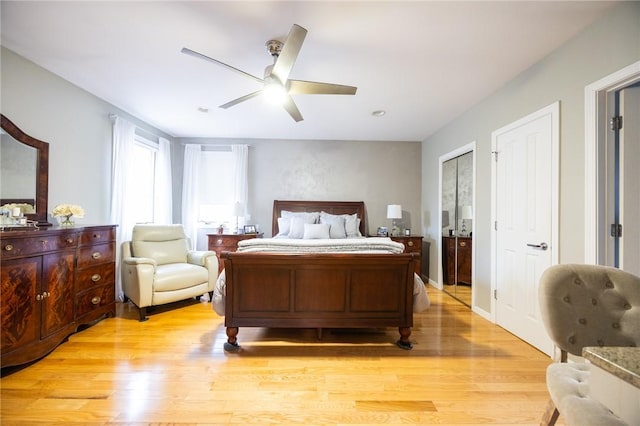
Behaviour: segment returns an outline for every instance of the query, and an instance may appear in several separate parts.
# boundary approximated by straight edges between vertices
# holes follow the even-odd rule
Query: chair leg
[[[552,399],[550,399],[547,406],[540,423],[541,426],[554,426],[559,416],[559,412],[556,407]]]
[[[148,317],[146,315],[146,307],[142,308],[138,308],[139,310],[139,321],[142,322],[147,321],[148,319]]]

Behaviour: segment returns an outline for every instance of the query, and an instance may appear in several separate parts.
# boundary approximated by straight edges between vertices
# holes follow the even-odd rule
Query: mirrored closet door
[[[442,163],[442,255],[443,289],[466,305],[471,306],[472,298],[471,294],[472,284],[472,251],[473,237],[472,233],[473,213],[473,152],[468,152],[462,155],[448,160]]]

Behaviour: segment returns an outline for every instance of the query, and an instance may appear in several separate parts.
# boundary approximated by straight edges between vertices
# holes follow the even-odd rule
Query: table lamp
[[[397,226],[396,220],[402,218],[402,209],[401,205],[388,205],[387,210],[387,218],[392,220],[392,231],[391,236],[399,236],[399,230]]]

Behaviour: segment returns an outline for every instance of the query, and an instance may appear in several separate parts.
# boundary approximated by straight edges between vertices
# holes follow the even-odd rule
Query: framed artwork
[[[256,234],[256,229],[255,225],[245,225],[244,228],[244,234]]]
[[[383,226],[379,227],[378,226],[377,235],[378,236],[384,237],[388,236],[388,231],[387,227]]]

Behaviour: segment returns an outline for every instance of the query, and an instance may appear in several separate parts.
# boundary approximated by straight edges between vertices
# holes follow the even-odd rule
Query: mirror
[[[445,161],[442,166],[442,248],[443,289],[466,305],[471,306],[472,300],[472,250],[473,192],[473,152],[468,152],[455,158]]]
[[[0,146],[0,161],[2,165],[2,185],[0,195],[0,207],[10,203],[33,205],[33,210],[24,210],[24,216],[29,220],[37,221],[39,226],[50,226],[47,220],[48,200],[48,190],[49,144],[29,136],[3,115],[0,115],[2,132]]]

